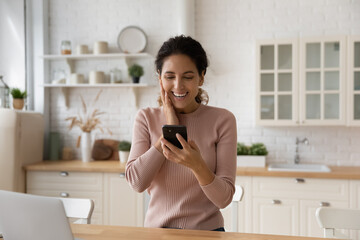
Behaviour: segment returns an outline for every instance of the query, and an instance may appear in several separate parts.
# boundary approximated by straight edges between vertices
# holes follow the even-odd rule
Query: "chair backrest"
[[[93,211],[94,207],[94,203],[93,200],[89,199],[68,198],[67,198],[59,198],[63,203],[65,210],[66,216],[69,218],[73,218],[78,219],[72,223],[86,224],[90,224],[91,222],[91,218]]]
[[[244,192],[243,188],[241,186],[237,185],[235,185],[235,193],[234,193],[231,205],[232,209],[231,213],[232,219],[231,231],[234,232],[238,232],[238,203],[242,200]]]
[[[321,228],[324,228],[324,237],[335,238],[345,238],[349,239],[347,236],[339,232],[338,229],[345,229],[360,230],[360,209],[346,209],[326,207],[321,207],[316,210],[316,218],[318,223]]]

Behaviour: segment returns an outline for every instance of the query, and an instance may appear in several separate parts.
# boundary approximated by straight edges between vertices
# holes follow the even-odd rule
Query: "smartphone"
[[[182,125],[163,125],[162,128],[164,138],[171,143],[177,147],[181,149],[183,148],[181,144],[178,140],[176,136],[176,133],[179,133],[187,142],[187,133],[186,126]]]

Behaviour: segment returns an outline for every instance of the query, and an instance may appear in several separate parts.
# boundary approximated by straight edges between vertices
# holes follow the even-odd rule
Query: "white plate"
[[[142,52],[145,48],[147,44],[147,40],[146,35],[143,30],[138,27],[134,26],[128,26],[121,31],[118,37],[118,46],[123,52],[128,53],[137,53]]]

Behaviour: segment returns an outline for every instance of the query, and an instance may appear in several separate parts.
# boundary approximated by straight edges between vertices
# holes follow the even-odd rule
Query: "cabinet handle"
[[[61,191],[60,196],[65,198],[69,197],[69,193],[63,192],[62,193]]]
[[[119,176],[120,174],[120,178],[125,178],[125,173],[120,173]]]
[[[295,181],[297,183],[305,183],[305,179],[301,178],[296,178]]]
[[[279,200],[272,200],[272,204],[281,204],[281,201]]]
[[[65,171],[61,171],[63,172],[60,172],[60,176],[65,177],[66,177],[70,174],[69,173]]]
[[[330,203],[328,202],[320,202],[319,206],[320,204],[320,207],[329,207],[330,205]]]

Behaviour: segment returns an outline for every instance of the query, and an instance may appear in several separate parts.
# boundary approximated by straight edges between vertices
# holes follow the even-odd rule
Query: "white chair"
[[[94,207],[94,203],[93,200],[89,199],[68,198],[67,198],[59,198],[63,203],[65,210],[66,216],[71,219],[78,219],[72,222],[74,223],[85,224],[90,224],[91,222],[91,218],[93,211]]]
[[[231,227],[230,231],[233,232],[238,232],[238,203],[242,200],[243,194],[243,189],[241,186],[237,185],[235,185],[235,192],[233,196],[232,203],[230,204],[225,208],[221,210],[223,214],[226,214],[223,216],[229,216],[228,213],[229,215],[228,209],[231,208]],[[225,230],[228,231],[228,229]]]
[[[316,218],[318,223],[320,227],[324,229],[324,237],[331,238],[349,239],[349,237],[341,233],[338,229],[360,230],[360,209],[347,209],[335,208],[325,207],[321,207],[316,210]]]

